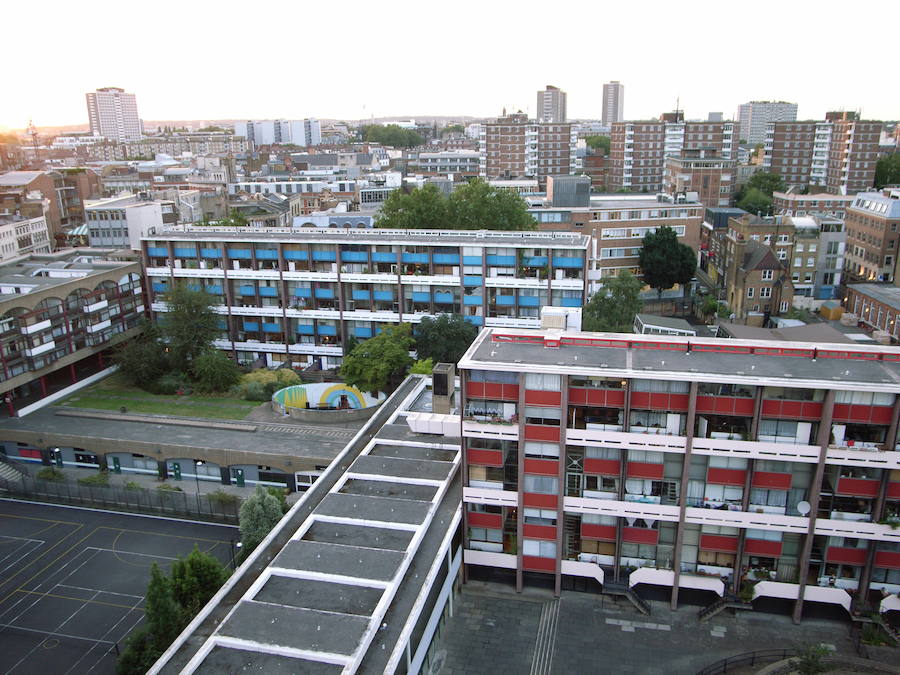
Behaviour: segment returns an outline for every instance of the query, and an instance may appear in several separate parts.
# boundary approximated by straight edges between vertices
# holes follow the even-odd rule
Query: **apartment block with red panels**
[[[532,574],[552,576],[557,591],[575,580],[669,587],[674,608],[681,588],[716,596],[740,593],[792,601],[798,622],[805,601],[878,608],[882,595],[900,593],[900,450],[896,439],[900,406],[900,348],[833,344],[802,345],[768,341],[489,329],[484,329],[460,362],[465,483],[466,567],[472,574],[505,568],[520,588]]]

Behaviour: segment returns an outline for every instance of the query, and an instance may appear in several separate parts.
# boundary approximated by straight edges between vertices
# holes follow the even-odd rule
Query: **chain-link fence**
[[[60,481],[45,480],[23,475],[15,479],[0,479],[0,488],[10,496],[47,502],[75,504],[107,509],[223,522],[237,524],[240,505],[240,499],[223,498],[219,495],[212,496],[173,490],[114,485],[88,485],[70,480]]]

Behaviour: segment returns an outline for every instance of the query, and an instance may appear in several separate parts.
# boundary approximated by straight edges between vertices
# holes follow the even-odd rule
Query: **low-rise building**
[[[853,202],[847,209],[845,220],[847,233],[846,271],[848,282],[884,281],[889,282],[893,280],[900,247],[900,189],[888,189],[878,192],[864,192],[857,194]]]
[[[683,151],[679,156],[666,157],[663,179],[663,191],[671,195],[690,193],[696,193],[699,202],[708,207],[729,207],[735,188],[735,177],[736,159],[720,157],[715,150],[696,149]]]
[[[774,191],[773,196],[773,211],[774,215],[795,216],[820,216],[844,219],[847,207],[853,203],[855,198],[853,195],[839,195],[827,193],[805,194],[790,192],[784,192]]]
[[[50,236],[47,221],[47,213],[49,209],[49,200],[44,198],[38,192],[23,197],[18,193],[0,193],[0,263],[17,257],[34,253],[49,253],[53,248],[53,242]]]
[[[479,176],[480,154],[476,151],[459,150],[449,151],[439,152],[419,152],[415,157],[410,157],[407,165],[409,173],[420,174],[424,176],[453,176],[455,181],[461,181]]]
[[[371,338],[386,324],[417,323],[424,317],[444,313],[462,313],[473,325],[537,327],[542,305],[581,307],[585,299],[589,237],[569,232],[442,231],[297,228],[285,230],[186,227],[184,231],[160,231],[143,240],[143,257],[153,312],[160,315],[167,310],[160,296],[179,280],[208,291],[222,320],[218,345],[244,363],[264,359],[267,365],[320,363],[324,368],[339,365],[348,338]]]
[[[146,236],[151,230],[178,223],[178,211],[174,201],[153,200],[140,195],[127,194],[122,196],[88,202],[85,208],[87,219],[89,242],[92,247],[112,247],[139,250],[141,238]]]
[[[47,395],[49,390],[74,383],[107,365],[111,346],[139,332],[138,323],[144,312],[140,263],[116,258],[111,250],[91,249],[70,249],[51,254],[33,255],[0,265],[0,394],[5,394],[9,413],[14,414],[22,403]]]

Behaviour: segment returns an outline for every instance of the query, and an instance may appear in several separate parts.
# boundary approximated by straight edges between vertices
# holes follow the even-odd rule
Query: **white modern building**
[[[291,144],[304,147],[319,145],[322,141],[321,126],[318,120],[310,118],[298,120],[251,120],[234,123],[235,136],[244,136],[252,146]]]
[[[766,142],[766,127],[769,122],[779,122],[796,121],[798,104],[781,101],[753,101],[739,105],[736,117],[740,123],[740,139],[751,145]]]
[[[153,229],[177,222],[178,210],[174,201],[169,201],[142,199],[138,196],[128,194],[117,197],[87,202],[85,209],[90,245],[94,247],[116,247],[136,250],[140,248],[140,240]]]
[[[104,137],[109,140],[119,142],[140,141],[142,136],[142,125],[138,113],[135,95],[116,87],[106,87],[86,94],[86,99],[91,135]]]
[[[17,214],[0,214],[0,262],[5,262],[13,258],[34,253],[51,253],[52,247],[45,215],[30,218]]]

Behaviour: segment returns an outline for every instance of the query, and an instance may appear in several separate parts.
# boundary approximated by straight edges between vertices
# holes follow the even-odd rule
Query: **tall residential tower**
[[[546,89],[537,92],[537,103],[535,115],[536,119],[540,122],[549,123],[566,123],[566,93],[555,86],[547,85]]]
[[[618,81],[613,81],[603,85],[603,99],[602,122],[603,126],[609,126],[613,123],[623,121],[624,99],[624,86]]]
[[[86,98],[90,128],[91,133],[96,136],[101,136],[115,142],[124,142],[141,140],[142,127],[137,108],[135,95],[116,87],[106,87],[86,94]]]

